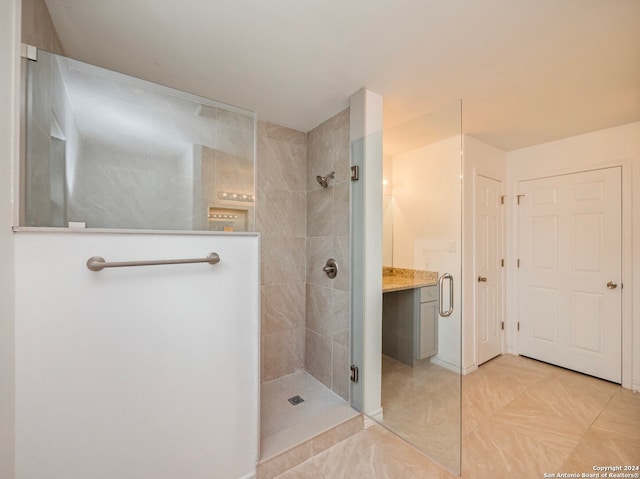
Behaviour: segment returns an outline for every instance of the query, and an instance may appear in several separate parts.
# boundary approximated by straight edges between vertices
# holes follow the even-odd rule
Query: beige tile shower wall
[[[58,54],[64,54],[63,50],[56,31],[53,24],[47,7],[44,0],[22,0],[22,42],[29,44],[46,51]]]
[[[305,282],[306,242],[307,134],[265,122],[258,122],[256,178],[257,187],[256,198],[256,230],[262,233],[261,242],[261,376],[263,383],[304,368],[305,340]]]
[[[306,311],[305,366],[307,371],[347,401],[349,398],[349,366],[350,362],[349,343],[349,306],[350,270],[349,237],[350,185],[349,108],[308,132],[307,180],[307,229]],[[328,258],[334,258],[338,264],[338,276],[330,280],[322,270]],[[335,178],[329,181],[328,189],[322,188],[315,179],[317,175],[324,176],[333,171],[337,172]]]

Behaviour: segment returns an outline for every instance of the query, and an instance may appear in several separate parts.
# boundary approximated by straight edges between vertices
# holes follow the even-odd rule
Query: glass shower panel
[[[391,244],[384,244],[382,344],[382,424],[458,475],[461,470],[461,351],[462,190],[461,186],[462,164],[461,102],[383,131],[385,190],[387,206],[384,241],[392,240]]]
[[[36,61],[26,61],[26,106],[24,126],[24,149],[22,226],[67,227],[69,223],[88,228],[179,230],[254,231],[255,160],[255,113],[39,50]]]

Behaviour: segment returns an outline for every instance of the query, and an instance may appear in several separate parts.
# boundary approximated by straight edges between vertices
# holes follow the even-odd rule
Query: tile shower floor
[[[266,383],[261,385],[261,460],[263,461],[275,456],[341,423],[358,415],[348,403],[303,370],[294,373]],[[289,399],[298,395],[305,401],[296,405],[290,404]]]
[[[503,355],[483,365],[476,371],[463,378],[462,457],[462,479],[538,479],[560,473],[594,473],[593,466],[640,466],[640,395],[608,382],[518,356]],[[380,426],[374,426],[353,436],[279,476],[278,479],[401,479],[454,478],[451,474]]]

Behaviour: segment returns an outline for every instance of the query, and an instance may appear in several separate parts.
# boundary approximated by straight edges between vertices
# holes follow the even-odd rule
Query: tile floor
[[[413,368],[383,354],[382,361],[382,403],[384,415],[382,425],[409,442],[430,457],[452,470],[459,470],[461,460],[460,453],[461,431],[460,413],[461,409],[461,376],[433,363],[429,359],[415,360]]]
[[[613,466],[640,465],[640,395],[610,383],[518,356],[504,355],[484,364],[476,371],[463,378],[462,417],[462,478],[477,478],[543,478],[545,474],[572,473],[594,473],[593,466]],[[279,479],[307,478],[346,479],[419,479],[456,477],[380,426],[374,426],[353,436],[279,476]]]

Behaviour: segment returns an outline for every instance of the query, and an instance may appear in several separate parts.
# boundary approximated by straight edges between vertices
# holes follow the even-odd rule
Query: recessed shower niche
[[[209,207],[208,217],[209,227],[209,231],[221,231],[230,232],[237,231],[241,232],[248,231],[248,209],[241,209],[218,207]]]

